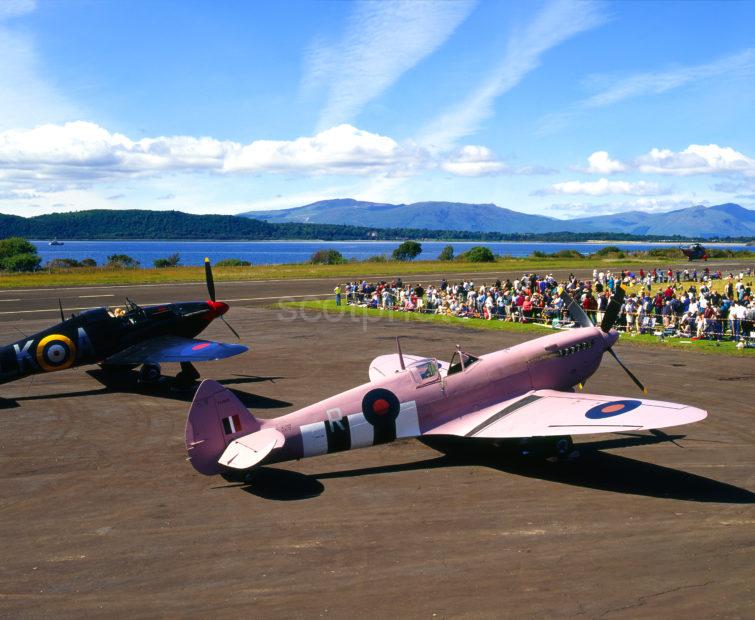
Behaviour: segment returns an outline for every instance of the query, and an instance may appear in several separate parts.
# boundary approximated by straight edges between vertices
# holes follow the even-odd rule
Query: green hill
[[[685,237],[664,235],[640,235],[612,232],[554,232],[535,234],[448,230],[432,230],[417,228],[381,228],[351,225],[300,223],[273,223],[241,216],[217,215],[197,215],[174,211],[127,210],[89,210],[76,212],[47,214],[28,218],[0,214],[0,237],[19,236],[32,239],[57,239],[83,240],[110,239],[253,240],[395,240],[414,239],[504,241],[583,241],[595,238],[621,240],[660,240],[683,241]]]

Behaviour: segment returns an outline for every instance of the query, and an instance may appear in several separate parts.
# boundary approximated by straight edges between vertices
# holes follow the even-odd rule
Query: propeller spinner
[[[217,313],[217,317],[223,322],[236,337],[237,339],[241,340],[240,336],[232,326],[225,320],[223,316],[228,309],[228,305],[223,302],[217,302],[213,275],[209,258],[207,256],[204,261],[206,281],[209,298],[209,304],[214,312]]]
[[[618,319],[626,292],[624,288],[619,285],[614,294],[609,301],[606,311],[600,325],[600,329],[605,333],[609,333]],[[562,293],[566,300],[566,307],[569,314],[573,321],[582,327],[592,327],[593,323],[578,303],[564,290]],[[618,356],[613,350],[610,345],[606,349],[643,393],[647,394],[647,390],[640,380],[624,365]]]

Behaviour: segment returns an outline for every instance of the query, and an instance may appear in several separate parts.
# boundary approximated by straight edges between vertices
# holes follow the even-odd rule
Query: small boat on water
[[[60,246],[64,245],[64,242],[55,239],[49,242],[49,246]]]

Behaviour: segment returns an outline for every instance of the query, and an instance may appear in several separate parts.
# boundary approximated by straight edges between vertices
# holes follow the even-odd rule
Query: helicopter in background
[[[684,255],[688,258],[689,261],[696,260],[702,260],[707,261],[708,257],[707,251],[702,244],[698,243],[694,243],[684,246],[680,246],[680,249]]]

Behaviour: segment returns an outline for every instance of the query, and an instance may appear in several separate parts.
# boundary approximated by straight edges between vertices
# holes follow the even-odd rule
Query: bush
[[[90,258],[84,258],[80,263],[82,267],[96,267],[97,263],[94,259]]]
[[[422,251],[421,244],[415,241],[406,241],[402,243],[394,250],[392,255],[395,260],[404,261],[412,260],[418,256]]]
[[[719,248],[706,249],[706,253],[709,258],[731,258],[735,257],[735,252],[729,249]]]
[[[487,246],[474,246],[459,256],[458,259],[463,261],[479,263],[480,262],[495,262],[495,257],[492,251]]]
[[[683,255],[680,249],[674,248],[653,248],[647,251],[648,256],[652,257],[661,258],[683,258]]]
[[[106,266],[112,268],[137,268],[140,263],[135,259],[127,255],[123,254],[115,254],[107,257],[108,261]]]
[[[177,267],[180,261],[179,253],[175,253],[166,258],[159,258],[154,260],[153,264],[155,268],[160,268]]]
[[[244,260],[236,258],[230,258],[221,260],[215,263],[215,266],[220,267],[244,267],[251,266],[251,262]]]
[[[388,257],[384,255],[376,255],[368,257],[365,261],[365,262],[374,263],[385,263],[389,261]]]
[[[539,250],[536,250],[531,253],[531,257],[538,258],[547,258],[548,254],[544,252]]]
[[[585,256],[576,250],[564,249],[565,250],[560,250],[550,255],[555,258],[576,258],[581,259]]]
[[[31,253],[23,253],[21,254],[17,254],[0,259],[0,269],[12,272],[28,272],[37,271],[39,268],[41,260],[37,254]]]
[[[15,255],[26,254],[36,254],[37,251],[35,246],[25,239],[20,237],[12,237],[0,240],[0,259],[7,258]]]
[[[46,265],[46,269],[67,269],[80,267],[83,265],[78,261],[71,258],[59,258],[49,261]]]
[[[311,255],[309,263],[314,264],[320,264],[327,265],[342,264],[346,262],[346,260],[340,252],[331,248],[326,249],[322,249],[315,252]]]
[[[616,246],[609,245],[602,248],[594,252],[594,256],[606,256],[614,254],[623,254],[622,250]]]
[[[438,257],[438,260],[443,261],[449,261],[453,260],[454,256],[454,249],[452,245],[446,245],[441,251]]]

